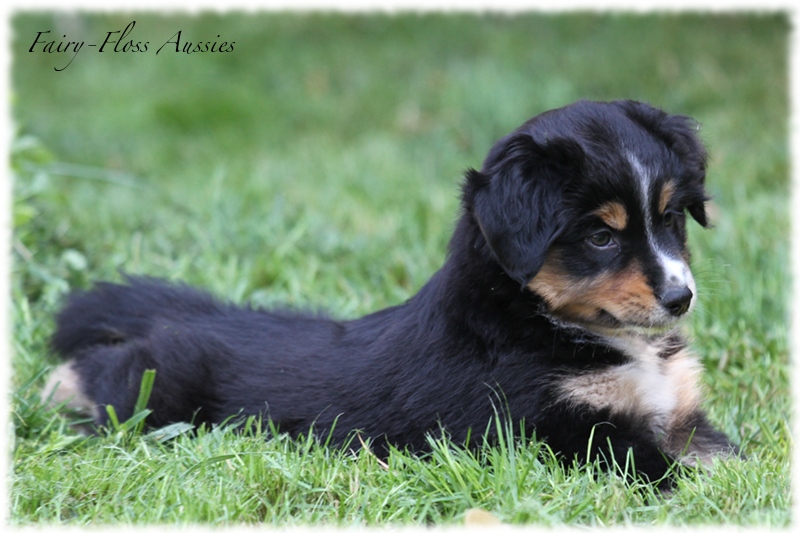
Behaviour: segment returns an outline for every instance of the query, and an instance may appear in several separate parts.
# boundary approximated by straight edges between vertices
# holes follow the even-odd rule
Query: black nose
[[[660,300],[661,305],[668,310],[671,315],[677,317],[683,315],[688,311],[693,295],[692,291],[687,286],[680,286],[682,287],[669,288],[661,295]]]

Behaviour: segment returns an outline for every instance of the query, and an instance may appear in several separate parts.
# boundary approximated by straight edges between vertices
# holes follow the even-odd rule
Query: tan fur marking
[[[578,293],[584,292],[588,288],[589,280],[572,280],[556,265],[559,261],[557,253],[551,250],[547,254],[544,264],[538,273],[528,284],[528,288],[542,297],[552,309],[559,308],[566,302],[574,300]]]
[[[598,216],[610,227],[616,230],[622,230],[627,226],[628,218],[626,208],[619,202],[613,201],[604,204],[593,212]]]
[[[83,415],[90,415],[96,418],[97,412],[97,405],[88,398],[80,389],[80,378],[76,371],[72,368],[72,363],[65,363],[56,368],[50,376],[41,394],[42,400],[47,402],[49,407],[55,407],[66,402],[65,406],[69,409],[73,410]]]
[[[598,409],[608,409],[613,413],[633,414],[642,411],[641,399],[637,389],[637,381],[632,374],[632,366],[624,365],[607,370],[579,375],[565,379],[561,386],[561,392],[577,404],[585,404]]]
[[[650,418],[652,430],[664,435],[664,450],[677,454],[683,452],[687,442],[679,435],[671,436],[673,426],[681,426],[681,421],[693,413],[698,407],[700,399],[699,379],[700,375],[700,366],[696,359],[684,350],[665,360],[658,358],[657,350],[641,353],[639,358],[626,364],[601,371],[582,374],[564,379],[560,391],[572,401],[599,409],[609,409],[611,413],[644,416]]]
[[[686,418],[698,409],[701,400],[700,381],[702,370],[701,366],[696,358],[684,349],[670,356],[663,364],[665,377],[675,389],[678,402],[675,408],[671,422]]]
[[[618,337],[618,347],[634,359],[630,363],[604,370],[565,377],[560,384],[560,392],[570,401],[577,405],[589,406],[598,409],[607,409],[613,414],[640,416],[647,418],[651,429],[661,440],[659,447],[685,464],[711,466],[715,457],[725,459],[733,456],[733,450],[694,434],[694,416],[700,407],[702,366],[694,355],[685,348],[666,359],[659,358],[658,344],[642,344],[640,339]]]
[[[686,350],[682,350],[669,358],[665,363],[665,371],[668,379],[676,391],[678,402],[670,418],[663,446],[666,451],[676,456],[683,455],[682,462],[692,465],[699,464],[706,466],[711,466],[714,457],[719,457],[730,454],[730,450],[719,449],[716,445],[712,447],[698,438],[693,438],[691,423],[687,422],[699,408],[702,396],[701,383],[702,367],[697,359]]]
[[[673,180],[670,180],[665,183],[661,191],[661,194],[659,198],[659,204],[658,209],[660,214],[663,214],[667,206],[675,191],[675,184]]]
[[[542,268],[534,279],[528,284],[528,288],[542,297],[548,304],[552,313],[566,320],[575,320],[584,322],[596,320],[602,309],[623,322],[644,325],[654,322],[662,311],[638,263],[634,262],[623,271],[615,274],[604,274],[594,278],[572,279],[564,273],[558,265],[557,254],[548,255]]]

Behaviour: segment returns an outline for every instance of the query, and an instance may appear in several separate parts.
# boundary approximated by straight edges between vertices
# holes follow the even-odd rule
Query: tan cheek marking
[[[604,204],[593,213],[598,216],[610,227],[616,230],[622,230],[627,226],[628,218],[626,208],[620,203],[615,201],[613,202],[609,202]]]
[[[528,288],[542,297],[548,304],[552,308],[558,308],[571,301],[582,292],[586,289],[586,282],[577,281],[570,279],[557,264],[559,260],[557,253],[550,251],[548,254],[542,267],[535,277],[528,283]]]
[[[566,275],[557,265],[557,254],[547,258],[543,267],[534,279],[528,284],[529,288],[545,300],[553,313],[569,319],[593,320],[602,309],[621,320],[646,321],[651,313],[659,307],[648,283],[638,263],[633,263],[625,270],[615,275],[606,274],[593,278],[575,280]]]
[[[643,319],[658,308],[656,299],[639,264],[635,262],[618,274],[608,276],[592,294],[593,300],[618,319]]]
[[[595,301],[591,298],[598,280],[597,278],[579,279],[572,279],[556,265],[557,259],[555,255],[549,255],[537,276],[528,284],[528,288],[543,298],[553,313],[567,319],[575,319],[592,320],[600,310]]]
[[[674,194],[675,190],[675,184],[673,180],[669,180],[671,181],[666,182],[662,188],[661,193],[659,199],[659,213],[663,214],[670,200]]]

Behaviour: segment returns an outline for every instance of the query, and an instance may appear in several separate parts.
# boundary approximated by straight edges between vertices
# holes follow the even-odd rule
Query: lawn
[[[789,286],[788,17],[780,14],[526,14],[514,15],[432,14],[374,15],[243,13],[187,15],[20,13],[13,17],[12,113],[17,124],[10,162],[14,173],[10,382],[12,419],[10,519],[16,525],[216,524],[389,525],[461,523],[468,509],[480,507],[506,523],[549,525],[705,525],[786,526],[790,520],[791,404],[788,343]],[[458,210],[458,188],[465,168],[478,167],[491,144],[532,115],[580,99],[639,99],[698,120],[710,154],[708,180],[714,229],[689,231],[701,302],[686,325],[705,366],[710,417],[741,444],[749,458],[685,476],[671,495],[657,495],[650,487],[628,486],[616,475],[596,475],[594,465],[562,469],[541,443],[515,438],[511,427],[502,446],[468,453],[439,438],[430,457],[418,458],[396,451],[384,465],[369,454],[331,450],[311,439],[289,440],[254,422],[242,433],[225,426],[189,435],[179,426],[159,435],[143,435],[125,424],[101,437],[80,437],[62,418],[39,407],[41,386],[56,360],[46,348],[55,313],[67,292],[126,272],[186,281],[233,301],[264,307],[288,306],[326,310],[338,318],[356,317],[408,299],[440,266]],[[121,31],[135,19],[129,39],[149,43],[146,53],[81,50],[64,69],[72,55],[29,50],[39,31],[100,44],[108,32]],[[179,30],[183,40],[236,42],[233,52],[185,54],[168,43]]]

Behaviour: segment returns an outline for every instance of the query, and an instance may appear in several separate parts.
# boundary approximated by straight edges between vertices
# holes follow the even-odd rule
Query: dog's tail
[[[175,318],[218,308],[217,304],[211,296],[183,286],[152,278],[127,276],[125,284],[101,282],[88,291],[70,294],[66,304],[56,317],[56,328],[51,340],[52,349],[66,360],[78,357],[88,349],[96,346],[121,344],[146,337],[160,317],[167,315]]]

